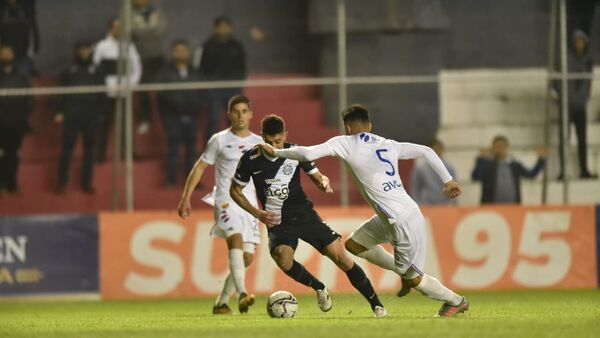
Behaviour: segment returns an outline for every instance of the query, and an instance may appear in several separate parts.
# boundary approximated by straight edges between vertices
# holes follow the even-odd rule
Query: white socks
[[[216,305],[219,306],[225,304],[227,304],[232,294],[234,293],[235,289],[235,285],[234,283],[232,274],[230,273],[225,280],[223,288],[217,300]]]
[[[233,277],[233,283],[238,294],[246,293],[245,284],[245,267],[243,253],[245,252],[241,249],[230,249],[229,252],[229,263],[230,273]]]
[[[396,271],[395,266],[394,259],[393,255],[388,252],[380,245],[376,245],[370,249],[362,252],[357,255],[358,256],[365,259],[370,262],[387,270]]]
[[[432,299],[443,301],[453,306],[459,305],[463,298],[443,285],[439,280],[434,277],[427,275],[423,275],[420,284],[414,288],[424,295]]]

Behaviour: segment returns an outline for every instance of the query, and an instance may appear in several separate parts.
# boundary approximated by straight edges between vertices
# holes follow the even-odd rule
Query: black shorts
[[[298,240],[300,239],[309,244],[323,254],[325,247],[341,237],[338,233],[331,229],[320,217],[313,209],[311,211],[301,215],[287,218],[280,224],[268,230],[269,248],[271,252],[278,246],[283,245],[287,245],[291,247],[295,250],[298,244]]]

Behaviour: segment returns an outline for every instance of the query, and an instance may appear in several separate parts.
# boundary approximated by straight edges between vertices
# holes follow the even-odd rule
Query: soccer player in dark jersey
[[[298,282],[312,288],[316,291],[319,308],[325,312],[330,310],[333,305],[326,286],[294,259],[294,254],[299,238],[311,245],[321,253],[329,258],[346,273],[352,285],[367,299],[376,317],[384,317],[387,313],[363,270],[345,252],[338,234],[325,224],[302,189],[299,168],[303,170],[318,187],[325,192],[332,193],[328,178],[320,173],[313,163],[266,156],[258,146],[244,154],[240,160],[230,188],[230,194],[233,200],[245,210],[260,220],[267,226],[271,256],[282,271]],[[262,136],[265,142],[279,149],[293,147],[286,142],[287,135],[283,119],[276,115],[269,115],[262,120]],[[253,207],[241,190],[249,183],[252,178],[263,210]]]

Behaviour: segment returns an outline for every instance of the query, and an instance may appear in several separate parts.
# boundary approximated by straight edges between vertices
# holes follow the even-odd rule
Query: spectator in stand
[[[587,161],[587,105],[590,97],[591,83],[591,79],[577,79],[568,81],[568,119],[569,129],[572,122],[575,128],[578,146],[578,155],[580,174],[580,179],[597,178],[597,174],[593,174],[588,170]],[[568,57],[568,71],[571,73],[582,73],[591,75],[593,64],[589,51],[589,38],[582,30],[575,30],[572,36],[572,42]],[[560,146],[559,153],[561,160],[561,165],[559,179],[563,179],[564,175],[564,168],[562,168],[563,149],[562,145],[563,133],[563,129],[559,127],[560,131]],[[554,81],[554,89],[558,92],[557,97],[559,97],[562,92],[560,81]],[[559,113],[562,106],[561,100],[559,98]],[[562,122],[562,114],[559,114]]]
[[[182,144],[185,148],[185,172],[189,172],[192,168],[196,159],[196,148],[199,120],[199,114],[200,106],[203,100],[203,93],[196,90],[181,90],[177,91],[161,91],[158,95],[160,112],[167,136],[167,158],[166,162],[167,182],[169,186],[177,185],[179,154],[179,149]],[[190,63],[190,47],[187,41],[177,40],[172,44],[171,53],[171,62],[165,66],[158,76],[159,82],[171,83],[200,81],[199,75],[195,72]]]
[[[93,147],[95,142],[96,132],[101,115],[104,109],[106,98],[104,94],[79,94],[75,95],[65,95],[59,98],[58,111],[55,116],[55,121],[63,124],[63,131],[62,154],[59,161],[58,184],[55,190],[56,195],[65,193],[68,180],[69,168],[73,151],[78,135],[81,134],[83,141],[83,159],[81,177],[81,188],[83,192],[90,194],[95,192],[92,184],[93,178]],[[91,43],[76,43],[74,54],[74,63],[61,74],[60,86],[80,86],[103,85],[104,77],[92,60],[92,51]]]
[[[416,162],[411,175],[410,186],[411,195],[417,204],[422,205],[451,205],[456,204],[456,200],[452,200],[445,197],[442,193],[444,185],[439,176],[427,162],[419,159]],[[444,145],[437,137],[432,143],[431,147],[442,160],[449,172],[456,181],[457,179],[456,171],[454,166],[443,157],[445,150]]]
[[[98,129],[98,144],[96,158],[98,162],[104,162],[106,158],[108,135],[110,128],[114,122],[116,101],[118,96],[116,89],[118,82],[118,77],[117,73],[118,67],[119,43],[119,39],[121,32],[121,24],[119,19],[113,19],[109,22],[108,29],[108,33],[105,39],[98,42],[94,50],[93,61],[95,65],[100,67],[101,71],[105,76],[105,83],[107,87],[107,94],[108,98],[105,110],[101,117],[101,122]],[[134,85],[139,83],[142,73],[140,57],[134,44],[130,44],[129,49],[127,54],[129,67],[129,74],[124,78],[130,84]],[[125,114],[123,114],[122,126],[124,126]],[[124,140],[125,129],[123,127],[123,138]]]
[[[504,136],[495,136],[491,149],[482,149],[481,154],[477,157],[475,167],[472,173],[472,180],[481,182],[482,186],[481,204],[512,204],[521,203],[521,177],[533,178],[539,174],[545,166],[548,152],[547,148],[543,145],[538,151],[538,159],[536,165],[530,170],[520,162],[512,158],[509,153],[509,144],[508,139]]]
[[[40,46],[40,35],[37,21],[35,0],[0,0],[0,45],[12,46],[14,51],[15,57],[14,65],[17,69],[17,71],[28,77],[37,74],[31,55],[38,53]]]
[[[165,34],[167,30],[167,21],[163,11],[150,4],[150,0],[133,0],[132,31],[132,40],[135,44],[140,54],[142,66],[142,83],[150,83],[155,82],[157,74],[161,69],[164,63],[164,58],[163,51]],[[142,92],[140,95],[140,109],[138,131],[139,134],[146,134],[149,130],[150,124],[149,124],[152,108],[152,92]]]
[[[243,46],[232,34],[232,21],[227,17],[222,16],[215,19],[213,30],[213,34],[203,45],[201,53],[200,68],[202,74],[207,80],[211,81],[242,80],[246,78],[246,58]],[[219,131],[221,121],[227,108],[227,101],[233,96],[242,92],[242,88],[224,88],[210,90],[208,93],[210,100],[210,109],[204,137],[206,142],[214,134]]]
[[[17,177],[19,162],[19,152],[24,136],[31,130],[28,121],[28,116],[32,110],[32,96],[2,96],[0,99],[0,198],[8,193],[18,194],[19,190]],[[15,63],[15,54],[13,48],[9,46],[0,46],[0,88],[31,88],[31,82],[29,78],[17,71]]]

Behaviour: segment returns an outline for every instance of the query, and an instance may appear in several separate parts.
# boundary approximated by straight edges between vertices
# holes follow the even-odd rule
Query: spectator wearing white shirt
[[[121,24],[119,19],[113,19],[109,22],[108,29],[108,33],[105,39],[98,42],[95,47],[93,57],[93,63],[101,68],[105,76],[105,83],[107,87],[107,95],[109,99],[107,104],[99,131],[98,149],[96,153],[98,162],[103,162],[106,157],[107,140],[109,130],[114,121],[115,109],[115,101],[118,95],[116,88],[118,81],[117,69],[119,54],[119,39],[121,32]],[[128,74],[122,81],[131,85],[138,84],[141,78],[142,72],[140,57],[134,44],[130,43],[128,48],[127,63]]]

